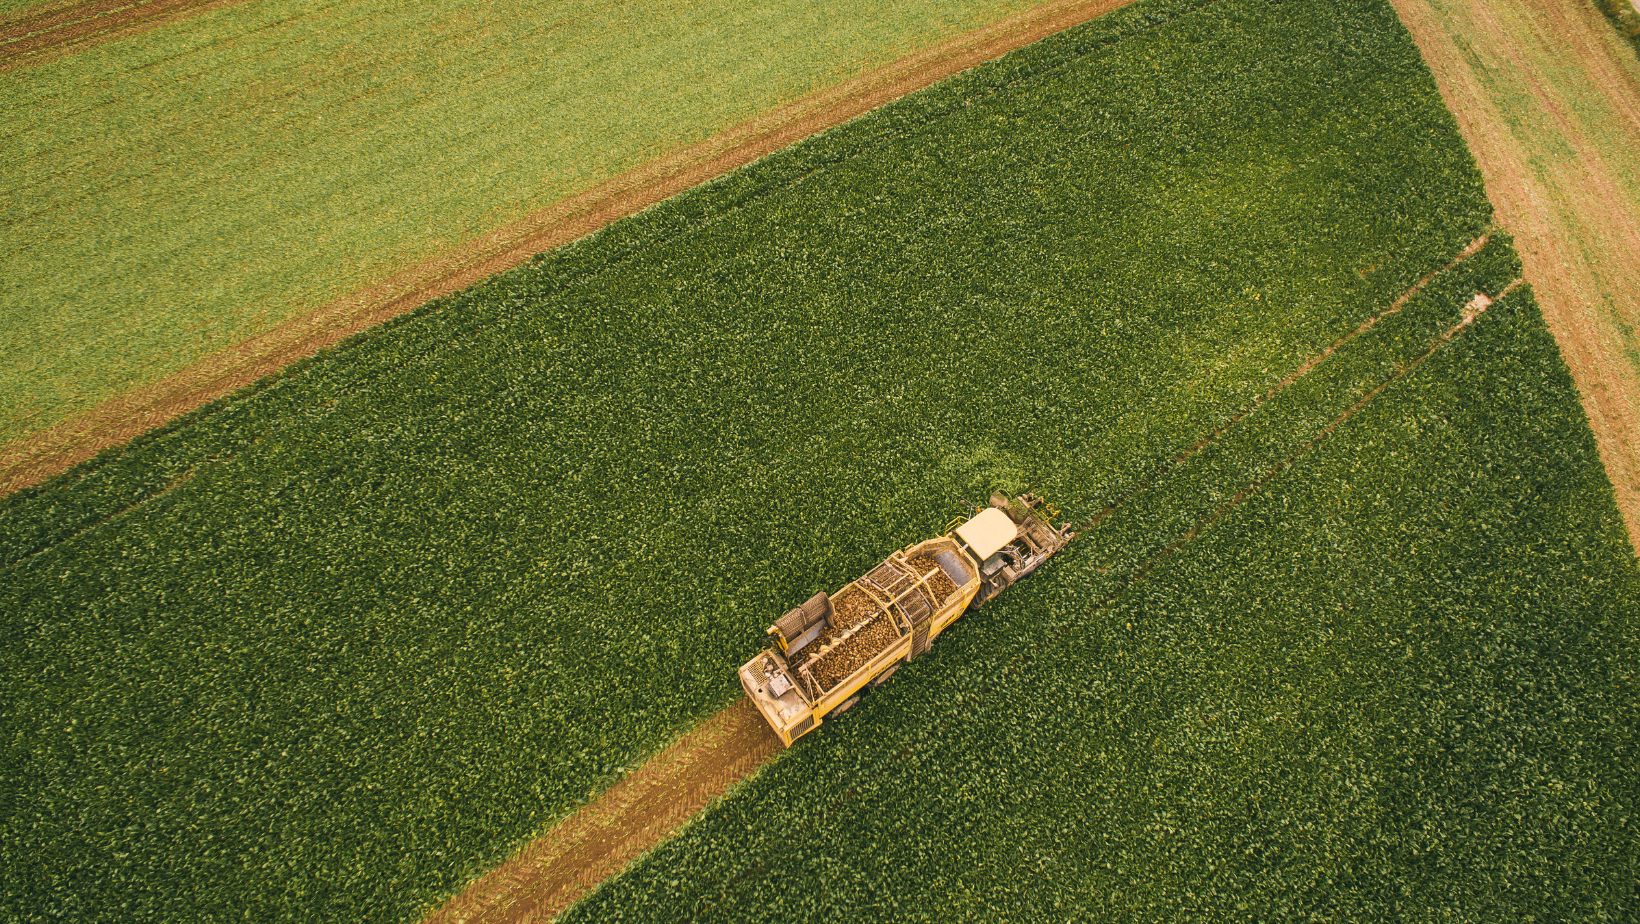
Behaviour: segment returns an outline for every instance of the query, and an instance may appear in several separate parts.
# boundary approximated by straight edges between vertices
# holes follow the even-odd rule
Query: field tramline
[[[1534,448],[1532,438],[1582,427],[1575,394],[1505,244],[1493,244],[1465,274],[1447,273],[1404,316],[1330,355],[1292,385],[1332,394],[1335,414],[1314,429],[1288,428],[1310,416],[1290,390],[1224,430],[1171,473],[1132,494],[1040,583],[962,627],[936,665],[918,664],[805,751],[786,756],[566,916],[566,920],[814,920],[846,912],[860,920],[1032,913],[1173,920],[1235,908],[1261,920],[1437,908],[1458,920],[1491,920],[1511,909],[1552,905],[1573,919],[1625,903],[1618,873],[1595,859],[1621,854],[1634,790],[1617,755],[1634,742],[1633,723],[1609,697],[1635,676],[1628,659],[1640,644],[1630,612],[1640,592],[1587,432],[1577,439],[1582,459]],[[1541,525],[1547,522],[1599,523],[1606,536],[1569,563],[1567,540]],[[832,889],[770,907],[793,877],[828,881]],[[1517,893],[1478,890],[1476,879],[1529,869]],[[1362,463],[1376,463],[1399,491],[1350,496],[1375,487]],[[1579,483],[1546,514],[1525,501]],[[1564,502],[1580,493],[1594,501],[1598,522]],[[773,812],[794,821],[774,832],[754,822]],[[1590,798],[1574,805],[1552,794],[1571,784]],[[1477,761],[1491,767],[1484,788],[1471,784]],[[1254,438],[1259,430],[1287,430],[1279,445]],[[1253,449],[1272,461],[1250,472]],[[1545,750],[1561,740],[1576,754]]]

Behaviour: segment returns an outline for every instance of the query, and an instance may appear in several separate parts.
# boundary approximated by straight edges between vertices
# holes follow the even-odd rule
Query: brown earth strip
[[[71,4],[52,4],[23,11],[19,16],[0,23],[0,73],[36,65],[70,53],[243,1],[233,0],[89,0]]]
[[[218,352],[158,382],[110,400],[79,415],[0,448],[0,496],[37,484],[99,453],[239,389],[365,329],[527,261],[531,256],[563,245],[768,154],[964,70],[1125,5],[1132,0],[1056,0],[957,37],[770,112],[682,150],[644,165],[425,263],[405,269],[387,281],[286,322],[250,340]]]
[[[1420,48],[1481,169],[1499,224],[1514,234],[1526,273],[1576,384],[1632,543],[1640,554],[1640,63],[1591,4],[1575,0],[1391,0]]]
[[[426,919],[426,924],[519,924],[549,921],[590,890],[679,829],[691,817],[779,752],[782,746],[751,702],[743,698],[688,734],[500,866],[477,880]]]

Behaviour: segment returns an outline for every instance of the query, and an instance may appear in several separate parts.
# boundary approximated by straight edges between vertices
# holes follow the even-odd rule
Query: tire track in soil
[[[1266,470],[1231,498],[1198,521],[1175,540],[1146,559],[1113,590],[1094,603],[1086,615],[1091,616],[1103,610],[1147,578],[1167,559],[1211,528],[1233,510],[1265,487],[1318,445],[1377,397],[1423,364],[1456,338],[1491,307],[1525,284],[1525,279],[1515,279],[1494,297],[1478,292],[1467,304],[1459,322],[1436,337],[1424,353],[1403,365],[1370,390],[1292,453]],[[1055,638],[1061,641],[1077,627],[1067,623]]]
[[[127,393],[0,448],[0,497],[44,481],[96,455],[242,388],[366,329],[521,264],[534,255],[560,247],[663,200],[945,78],[1126,5],[1132,0],[1056,0],[946,41],[752,119],[705,140],[630,171],[431,260],[402,270],[393,277],[205,358],[153,384]]]
[[[1079,533],[1098,525],[1125,504],[1156,485],[1170,473],[1207,448],[1227,431],[1310,372],[1339,349],[1370,330],[1383,320],[1399,312],[1405,304],[1435,278],[1449,271],[1484,249],[1490,238],[1490,234],[1483,234],[1472,241],[1447,264],[1426,274],[1400,295],[1385,309],[1376,313],[1299,366],[1292,372],[1188,448],[1163,464],[1152,475],[1078,527]]]
[[[604,793],[498,867],[485,874],[425,919],[425,924],[520,924],[549,921],[585,894],[670,835],[730,787],[748,777],[781,750],[780,742],[748,699],[742,698],[643,764]]]
[[[531,924],[550,921],[631,862],[675,833],[686,821],[780,752],[781,746],[749,699],[743,698],[682,738],[497,868],[483,875],[423,920],[423,924]],[[1088,614],[1096,613],[1148,576],[1161,561],[1198,536],[1307,453],[1373,399],[1452,341],[1490,306],[1522,284],[1518,279],[1493,298],[1478,293],[1465,309],[1462,321],[1438,337],[1426,352],[1393,373],[1302,446],[1141,565],[1120,586],[1094,604]],[[1489,238],[1484,234],[1464,248],[1450,263],[1425,275],[1387,307],[1306,361],[1256,401],[1208,434],[1150,480],[1098,515],[1102,519],[1213,442],[1237,422],[1385,318],[1397,312],[1428,283],[1483,249]]]
[[[89,0],[67,5],[51,4],[46,7],[23,11],[19,16],[0,23],[0,73],[44,63],[64,55],[242,2],[237,0]]]
[[[1136,573],[1111,599],[1147,576],[1163,560],[1216,524],[1235,507],[1246,501],[1333,433],[1375,398],[1428,360],[1470,326],[1493,305],[1524,284],[1523,278],[1512,281],[1494,298],[1478,292],[1466,306],[1460,321],[1437,337],[1423,354],[1402,366],[1394,373],[1365,394],[1298,449],[1263,473],[1252,483],[1194,525],[1176,540],[1147,561]]]
[[[1640,72],[1632,53],[1593,5],[1575,0],[1390,0],[1422,54],[1479,167],[1500,226],[1512,232],[1528,279],[1576,385],[1633,548],[1640,555],[1640,182]]]

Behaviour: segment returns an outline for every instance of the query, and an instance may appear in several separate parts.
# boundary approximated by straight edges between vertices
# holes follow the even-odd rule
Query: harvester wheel
[[[898,670],[900,665],[896,664],[869,682],[869,687],[874,689],[885,682]]]
[[[846,712],[859,702],[861,697],[858,693],[845,701],[826,715],[828,720],[836,717]]]

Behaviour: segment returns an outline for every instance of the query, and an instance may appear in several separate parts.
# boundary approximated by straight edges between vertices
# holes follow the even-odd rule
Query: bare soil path
[[[1500,225],[1515,236],[1526,273],[1578,388],[1631,540],[1640,554],[1640,62],[1594,5],[1576,0],[1391,0],[1423,54],[1480,167]]]
[[[243,0],[83,0],[71,3],[51,3],[29,8],[0,21],[0,73],[45,62],[66,54],[236,3]]]
[[[734,784],[749,776],[780,750],[780,743],[750,701],[743,698],[644,764],[590,804],[484,876],[425,919],[427,924],[520,924],[549,921],[584,894],[667,837]]]
[[[699,184],[949,76],[1125,5],[1129,0],[1055,0],[942,43],[748,121],[704,141],[633,170],[425,263],[407,268],[385,282],[339,300],[242,343],[212,355],[152,385],[130,392],[0,449],[0,496],[36,484],[97,454],[241,388],[367,328],[523,263],[535,254],[559,247]]]

